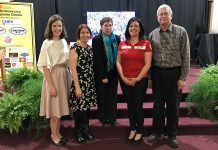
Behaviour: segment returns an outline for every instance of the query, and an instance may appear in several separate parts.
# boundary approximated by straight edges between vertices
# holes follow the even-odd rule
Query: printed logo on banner
[[[24,57],[29,56],[29,54],[24,52],[24,53],[19,54]]]
[[[5,67],[8,68],[12,67],[11,66],[11,63],[5,63]]]
[[[21,23],[21,20],[15,19],[3,19],[2,21],[2,25],[19,25],[20,27]]]
[[[4,43],[7,44],[11,44],[13,39],[12,38],[11,36],[7,35],[4,37]]]
[[[13,20],[6,19],[8,20],[3,19],[2,22],[3,26],[4,25],[8,24],[6,25],[13,24]]]
[[[10,62],[10,58],[4,58],[4,60],[7,64],[8,63]]]
[[[0,34],[4,34],[6,31],[6,29],[2,27],[0,27]]]
[[[10,29],[9,32],[15,35],[22,35],[26,33],[26,29],[21,27],[14,27]]]
[[[26,62],[26,58],[24,57],[20,57],[19,60],[21,62]]]

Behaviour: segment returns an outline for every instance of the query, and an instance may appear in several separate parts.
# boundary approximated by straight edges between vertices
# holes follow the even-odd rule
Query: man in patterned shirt
[[[186,31],[183,27],[176,25],[171,22],[173,14],[169,5],[163,4],[158,8],[157,13],[157,19],[160,25],[160,26],[152,31],[149,36],[152,45],[153,51],[153,59],[151,73],[152,85],[153,97],[154,101],[153,112],[153,133],[148,138],[148,142],[152,143],[156,140],[163,134],[168,135],[169,145],[173,148],[180,146],[176,138],[177,132],[179,113],[179,104],[182,92],[185,85],[185,81],[189,70],[190,64],[190,48],[188,35]],[[166,114],[167,120],[165,126],[165,110],[164,112],[165,102],[166,104]]]

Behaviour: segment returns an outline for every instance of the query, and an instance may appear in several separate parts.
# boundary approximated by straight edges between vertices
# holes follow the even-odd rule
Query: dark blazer
[[[94,71],[95,77],[97,80],[101,80],[105,78],[107,78],[107,59],[106,52],[104,47],[103,36],[102,38],[101,34],[99,34],[93,38],[92,41],[93,54],[94,66]],[[115,35],[117,42],[118,46],[120,42],[120,37],[116,35]]]

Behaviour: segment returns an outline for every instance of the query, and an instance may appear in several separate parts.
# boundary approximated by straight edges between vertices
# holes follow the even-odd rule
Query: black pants
[[[151,71],[152,81],[152,87],[154,104],[153,109],[153,132],[157,134],[161,134],[163,133],[167,135],[172,138],[176,137],[177,133],[178,124],[179,110],[179,106],[181,95],[181,91],[178,91],[178,87],[177,84],[180,74],[180,67],[165,69],[157,67],[152,67],[152,73]],[[165,127],[165,125],[165,115],[167,118],[167,122]],[[164,109],[165,107],[165,102],[166,104],[166,116],[165,113]]]
[[[148,84],[148,78],[143,78],[133,86],[126,85],[122,80],[121,83],[121,87],[124,95],[127,100],[128,112],[129,121],[130,125],[130,128],[133,132],[135,129],[137,133],[141,134],[143,131],[144,116],[143,109],[143,100],[145,96]]]
[[[117,92],[118,80],[118,76],[116,71],[111,71],[109,72],[108,73],[108,83],[102,83],[102,81],[100,79],[96,81],[97,97],[97,101],[99,116],[99,118],[102,123],[106,123],[106,121],[113,122],[115,122],[117,117]]]

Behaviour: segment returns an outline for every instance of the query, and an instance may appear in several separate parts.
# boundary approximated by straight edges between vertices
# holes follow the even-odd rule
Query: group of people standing
[[[91,132],[89,126],[89,120],[90,108],[98,104],[99,119],[104,127],[116,125],[117,111],[117,96],[118,78],[127,103],[130,128],[129,136],[127,138],[127,143],[132,144],[138,144],[144,142],[142,137],[144,120],[143,105],[143,100],[148,86],[152,88],[154,105],[153,108],[153,132],[148,138],[148,142],[154,143],[163,134],[168,136],[170,147],[178,147],[178,142],[176,138],[179,114],[179,97],[184,86],[189,67],[189,41],[187,31],[182,27],[171,23],[172,15],[172,10],[168,5],[164,4],[157,9],[157,19],[160,26],[151,32],[148,39],[145,38],[144,27],[140,19],[136,17],[131,18],[128,22],[125,33],[126,41],[120,41],[120,37],[113,33],[113,20],[109,17],[105,17],[100,21],[101,29],[99,34],[92,39],[92,47],[87,44],[91,36],[91,29],[85,24],[80,24],[76,33],[76,43],[69,48],[65,39],[67,35],[63,19],[58,15],[54,15],[49,18],[45,33],[45,39],[42,45],[38,61],[38,67],[44,74],[40,107],[40,116],[45,116],[50,119],[51,139],[54,144],[60,146],[65,145],[66,141],[60,132],[60,120],[61,116],[73,114],[75,122],[75,132],[76,140],[80,143],[84,143],[88,140],[94,140],[95,136]],[[168,118],[165,126],[165,116]],[[166,116],[164,109],[166,102],[166,107]],[[69,79],[71,75],[72,83]]]

